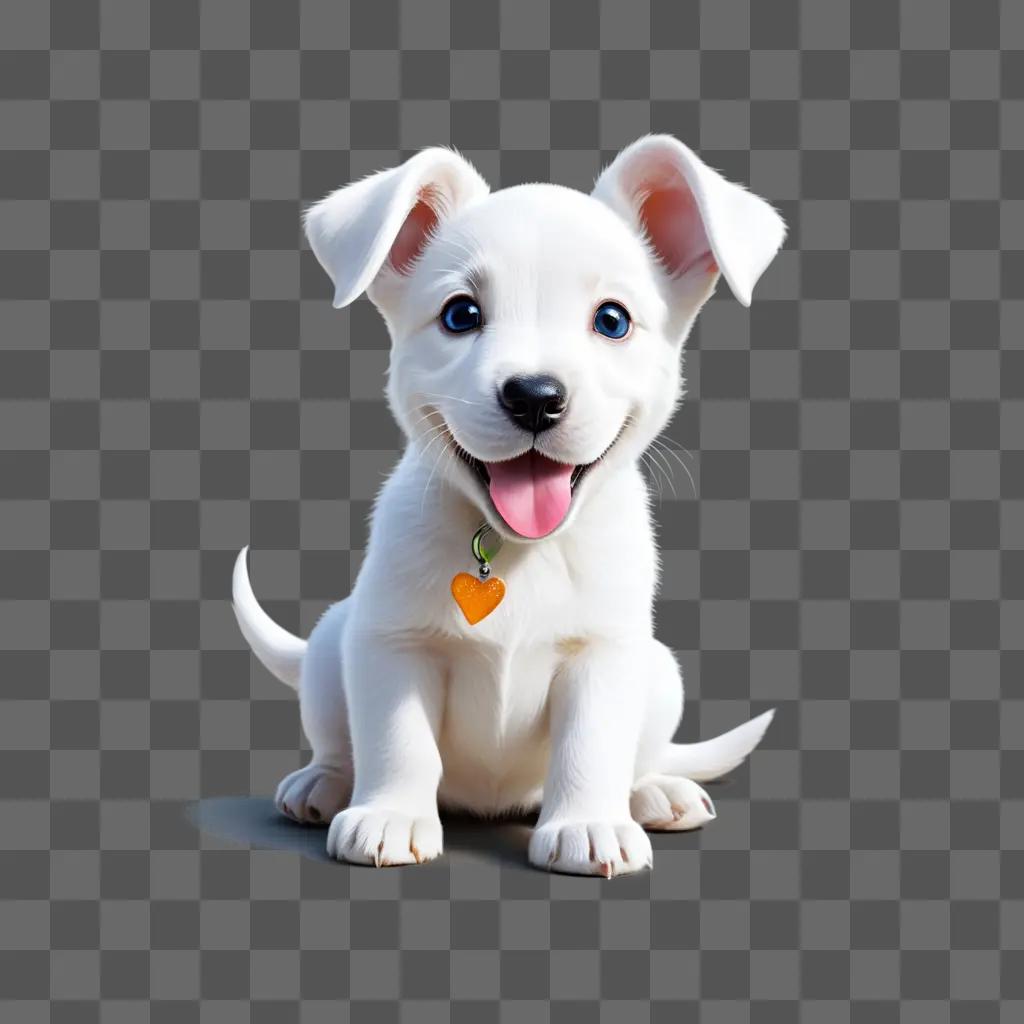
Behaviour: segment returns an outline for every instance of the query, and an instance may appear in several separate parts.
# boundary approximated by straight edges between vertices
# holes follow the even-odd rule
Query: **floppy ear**
[[[645,235],[662,265],[673,280],[683,279],[695,288],[703,277],[709,287],[720,270],[738,301],[749,307],[754,285],[779,250],[787,230],[781,217],[767,202],[719,175],[686,146],[670,135],[647,135],[623,150],[597,180],[592,195],[612,208]]]
[[[332,193],[305,211],[305,229],[313,252],[335,285],[334,307],[341,308],[351,303],[371,285],[383,268],[402,276],[409,273],[441,220],[489,191],[488,185],[471,165],[455,151],[443,148],[424,149],[396,168],[381,171]]]

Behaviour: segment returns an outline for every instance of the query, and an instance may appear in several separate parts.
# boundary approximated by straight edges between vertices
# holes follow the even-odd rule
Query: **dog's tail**
[[[255,656],[272,674],[292,689],[298,690],[301,665],[307,646],[305,641],[285,630],[272,620],[259,604],[251,586],[247,565],[248,547],[244,547],[235,562],[232,590],[232,606],[241,631]]]
[[[724,775],[735,768],[751,753],[761,740],[774,715],[774,710],[770,710],[717,737],[705,741],[688,744],[668,744],[658,770],[664,774],[679,775],[697,782],[711,781]]]

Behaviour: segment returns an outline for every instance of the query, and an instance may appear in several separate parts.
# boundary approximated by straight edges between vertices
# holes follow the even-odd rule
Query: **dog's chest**
[[[452,762],[472,762],[498,773],[509,770],[521,759],[534,756],[547,742],[547,702],[551,681],[557,667],[559,657],[554,644],[544,643],[505,648],[488,644],[463,642],[452,646],[448,664],[447,689],[442,746]]]

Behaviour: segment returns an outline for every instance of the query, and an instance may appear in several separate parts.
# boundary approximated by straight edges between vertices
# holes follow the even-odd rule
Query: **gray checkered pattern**
[[[468,1022],[1004,1024],[1024,1018],[1024,52],[1024,6],[1016,0],[506,0],[38,0],[0,4],[0,892],[0,1018],[7,1024]],[[234,551],[251,541],[257,590],[280,622],[307,631],[326,604],[347,592],[363,553],[369,504],[399,442],[381,399],[388,339],[369,304],[332,312],[327,281],[300,240],[301,204],[429,144],[454,143],[498,186],[539,178],[585,188],[618,148],[648,130],[669,131],[782,208],[793,234],[747,312],[720,289],[688,347],[689,402],[670,430],[696,480],[696,498],[679,468],[658,509],[667,570],[658,633],[681,654],[690,700],[683,737],[707,736],[771,705],[780,711],[755,764],[714,789],[720,819],[704,833],[655,838],[656,872],[613,882],[548,876],[525,868],[524,827],[449,823],[446,859],[412,871],[351,869],[321,859],[323,833],[278,823],[265,797],[303,758],[296,703],[246,653],[226,601]]]

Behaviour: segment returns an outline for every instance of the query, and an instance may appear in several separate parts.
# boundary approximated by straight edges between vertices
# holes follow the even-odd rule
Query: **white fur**
[[[673,653],[653,638],[652,612],[659,568],[647,490],[637,459],[668,422],[681,397],[680,349],[720,270],[743,303],[782,242],[785,226],[768,204],[718,175],[669,136],[649,136],[628,147],[600,177],[591,195],[543,183],[490,192],[477,173],[454,150],[434,149],[330,195],[307,212],[306,227],[314,251],[336,285],[336,306],[352,301],[365,289],[386,320],[393,343],[386,398],[409,443],[376,500],[366,557],[351,595],[327,611],[306,644],[277,627],[257,605],[242,550],[234,575],[234,606],[243,633],[259,660],[300,693],[303,726],[314,750],[311,764],[283,781],[276,797],[281,810],[298,820],[330,822],[328,851],[352,862],[401,864],[431,859],[442,851],[439,805],[487,815],[540,808],[529,856],[540,867],[575,873],[608,875],[640,870],[652,862],[648,829],[695,828],[714,817],[714,806],[697,783],[727,773],[758,745],[772,712],[715,739],[687,746],[670,742],[682,714],[683,686]],[[504,524],[472,470],[451,453],[453,439],[484,462],[513,458],[531,447],[567,464],[598,462],[579,483],[566,521],[542,541],[525,541]],[[468,626],[448,591],[454,573],[475,570],[469,540],[485,518],[506,539],[493,567],[508,585],[504,602],[477,626]],[[534,437],[509,420],[495,399],[497,386],[512,373],[552,373],[568,385],[570,406],[556,427]],[[482,271],[485,328],[465,337],[446,334],[436,320],[447,298],[468,290],[469,267]],[[643,201],[657,189],[675,189],[675,199],[699,211],[699,221],[648,227],[639,218]],[[438,215],[412,264],[388,259],[417,202],[427,202]],[[594,308],[609,298],[627,305],[635,325],[626,341],[613,342],[592,331]],[[685,265],[673,268],[657,247],[667,234],[684,247]]]

